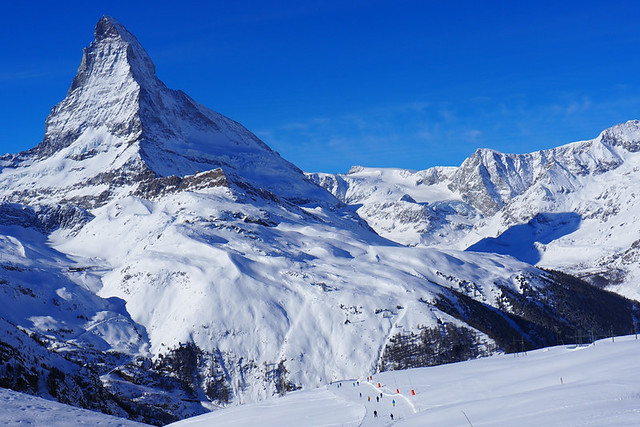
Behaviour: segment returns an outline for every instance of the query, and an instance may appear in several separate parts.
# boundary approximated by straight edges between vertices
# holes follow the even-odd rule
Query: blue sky
[[[51,107],[64,98],[81,59],[82,49],[92,41],[94,25],[103,14],[113,15],[139,39],[156,64],[158,76],[171,88],[184,90],[197,101],[242,123],[288,159],[307,171],[345,172],[353,165],[422,169],[437,165],[458,165],[479,146],[514,153],[534,151],[597,136],[602,129],[640,116],[640,25],[640,2],[396,1],[344,1],[74,2],[31,2],[4,4],[0,20],[0,152],[15,152],[35,146],[43,137],[45,119]]]

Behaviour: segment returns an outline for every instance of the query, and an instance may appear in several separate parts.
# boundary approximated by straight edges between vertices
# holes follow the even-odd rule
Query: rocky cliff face
[[[623,160],[617,148],[629,151],[625,147],[633,144],[619,142],[613,135],[630,135],[629,131],[638,126],[637,122],[632,122],[608,130],[595,140],[575,143],[552,149],[522,155],[506,154],[484,149],[479,150],[462,163],[454,175],[450,187],[460,193],[464,199],[478,209],[485,215],[493,215],[513,199],[528,190],[535,184],[548,189],[551,196],[558,192],[569,192],[573,190],[579,178],[588,175],[598,175],[615,169],[622,164]]]

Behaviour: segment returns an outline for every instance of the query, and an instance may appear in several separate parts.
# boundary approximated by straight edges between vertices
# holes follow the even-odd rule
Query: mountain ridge
[[[608,282],[612,289],[634,298],[640,297],[640,290],[632,284],[638,274],[631,260],[637,258],[634,242],[640,238],[636,232],[623,225],[634,222],[635,193],[633,189],[633,177],[637,175],[637,153],[640,149],[640,120],[631,120],[602,131],[596,138],[525,154],[505,154],[491,149],[479,149],[456,168],[432,168],[421,171],[396,169],[354,168],[346,175],[308,174],[311,178],[348,204],[381,235],[403,244],[459,249],[484,250],[520,256],[516,244],[498,247],[495,240],[490,246],[476,244],[484,239],[495,239],[510,229],[535,221],[538,215],[580,215],[580,225],[570,233],[548,242],[536,241],[535,255],[522,255],[539,260],[541,266],[558,269],[576,274],[602,286]],[[616,265],[615,269],[608,272],[607,265]],[[616,230],[610,235],[605,229]]]

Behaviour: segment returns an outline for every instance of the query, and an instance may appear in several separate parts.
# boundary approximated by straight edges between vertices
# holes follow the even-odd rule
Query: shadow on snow
[[[540,213],[524,224],[514,225],[495,238],[485,238],[468,247],[466,251],[496,253],[506,255],[510,255],[519,260],[534,265],[541,260],[541,255],[536,243],[547,244],[577,230],[581,222],[581,216],[575,213]]]

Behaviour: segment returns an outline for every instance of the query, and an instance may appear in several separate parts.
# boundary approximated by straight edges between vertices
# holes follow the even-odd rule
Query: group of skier
[[[375,396],[376,402],[379,403],[381,398],[383,398],[383,394],[381,391],[380,394]],[[356,381],[352,383],[353,387],[360,386],[360,381]],[[374,418],[378,418],[378,412],[379,411],[375,410],[373,412]],[[394,408],[396,403],[395,399],[392,399],[392,405]],[[367,402],[371,402],[371,396],[367,396]],[[390,413],[390,417],[393,422],[394,417],[393,413]],[[342,387],[342,383],[338,383],[337,388],[341,388]],[[373,377],[368,377],[367,380],[371,381]],[[359,392],[359,397],[362,398],[362,392]]]

